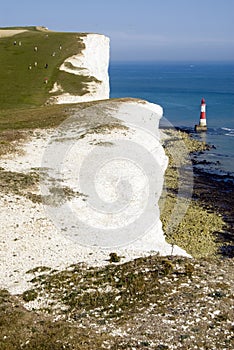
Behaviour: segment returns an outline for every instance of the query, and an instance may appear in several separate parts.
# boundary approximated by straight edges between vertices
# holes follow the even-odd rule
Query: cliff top
[[[69,57],[80,54],[85,47],[83,39],[88,34],[82,33],[73,33],[57,32],[51,31],[44,27],[11,27],[7,28],[0,28],[0,78],[1,82],[0,89],[0,105],[2,110],[34,107],[44,105],[50,96],[49,92],[53,87],[56,82],[62,82],[64,91],[69,92],[74,92],[78,94],[84,94],[87,89],[87,83],[93,80],[92,77],[70,74],[65,71],[60,71],[59,68],[64,61]]]

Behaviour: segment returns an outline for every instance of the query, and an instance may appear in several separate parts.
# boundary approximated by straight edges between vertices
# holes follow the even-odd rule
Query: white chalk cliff
[[[138,100],[140,101],[111,102],[107,101],[96,106],[92,109],[88,108],[86,118],[91,123],[88,128],[95,126],[94,119],[98,118],[98,114],[105,115],[108,110],[108,115],[119,120],[129,129],[123,133],[117,132],[118,138],[121,134],[120,143],[125,144],[131,142],[131,147],[139,150],[134,159],[144,163],[143,170],[152,171],[145,182],[140,177],[136,180],[133,198],[129,200],[129,210],[125,216],[122,212],[114,218],[113,214],[96,214],[89,208],[89,200],[85,201],[79,198],[74,204],[72,212],[78,208],[79,216],[83,221],[85,225],[82,230],[80,241],[82,241],[86,230],[88,242],[83,242],[85,245],[92,241],[101,246],[123,245],[131,242],[127,249],[145,251],[156,251],[163,255],[171,254],[173,248],[165,240],[159,215],[158,201],[164,184],[158,182],[152,191],[156,192],[154,199],[146,195],[147,189],[147,181],[152,177],[158,177],[151,167],[152,163],[157,163],[159,172],[163,175],[167,166],[167,158],[161,145],[158,127],[159,121],[163,114],[162,106]],[[72,74],[91,76],[95,77],[99,82],[91,82],[89,88],[90,92],[80,96],[63,93],[56,97],[55,104],[82,102],[109,99],[109,78],[108,74],[109,58],[109,38],[103,35],[95,34],[88,34],[82,39],[86,47],[81,54],[67,58],[59,69]],[[89,150],[93,137],[97,142],[116,145],[116,130],[105,136],[100,132],[96,134],[92,132],[91,138],[77,141],[78,151],[72,154],[72,158],[65,160],[66,168],[73,167],[73,159],[80,160],[83,149]],[[125,181],[129,177],[124,169],[128,167],[125,162],[117,164],[120,169],[110,170],[109,176],[101,175],[105,180],[100,187],[101,196],[105,196],[105,191],[109,192],[106,200],[114,203],[116,199],[116,192],[112,190],[116,185],[116,176],[111,173],[120,171],[118,181],[124,172]],[[99,226],[98,236],[102,234],[100,228],[107,230],[116,227],[130,227],[117,242],[110,233],[109,242],[105,241],[108,237],[105,233],[101,240],[97,241],[97,231],[92,229]],[[60,225],[73,236],[73,231],[70,226],[75,227],[75,234],[77,237],[77,228],[72,217],[67,214],[67,219],[64,223],[64,215],[60,214],[61,221]],[[146,216],[147,228],[142,225],[142,219],[137,221],[138,223],[135,227],[129,222],[133,219],[130,213],[144,211],[143,207],[146,208]],[[113,153],[113,147],[103,147],[104,153],[99,146],[99,151],[95,156],[101,160],[108,156],[108,149]],[[72,175],[67,185],[75,190],[81,191],[81,188],[74,188],[73,179],[77,170],[70,169]],[[89,171],[85,177],[85,182],[89,182],[95,172],[92,164],[93,160],[90,164]],[[184,250],[174,245],[173,254],[188,255]],[[128,170],[132,179],[137,176],[135,171],[129,166]],[[127,157],[128,150],[132,156],[131,149],[125,149],[121,155]],[[153,202],[153,209],[147,207],[149,199]],[[136,192],[141,188],[141,196],[137,199]],[[55,84],[53,91],[57,91],[61,88]],[[80,123],[80,115],[74,123]],[[90,199],[93,193],[85,193]],[[59,148],[56,137],[55,149]],[[71,128],[64,124],[63,130]],[[57,216],[57,207],[52,215]],[[127,232],[129,239],[124,236]],[[141,154],[144,147],[145,153]],[[130,226],[134,228],[132,233]],[[84,125],[85,130],[88,125]],[[147,159],[150,154],[151,158]]]
[[[109,61],[109,50],[110,52],[109,38],[103,35],[97,34],[88,34],[82,38],[83,42],[86,45],[81,54],[74,55],[66,59],[59,69],[68,73],[82,76],[93,77],[97,80],[87,83],[89,92],[88,92],[83,95],[70,94],[62,91],[62,87],[55,83],[51,92],[62,92],[57,96],[52,98],[53,102],[58,104],[67,103],[75,103],[99,100],[108,99],[109,97],[109,77],[108,73]]]
[[[164,110],[158,105],[141,100],[129,101],[107,100],[86,108],[76,113],[74,109],[71,117],[63,122],[55,133],[45,151],[42,164],[43,169],[49,167],[49,180],[45,180],[42,187],[45,195],[51,192],[51,178],[61,181],[76,193],[81,193],[86,197],[80,196],[76,197],[60,206],[46,206],[45,211],[57,227],[62,231],[64,236],[84,246],[93,248],[117,249],[120,254],[127,256],[128,251],[141,254],[148,252],[157,252],[162,255],[187,255],[185,251],[177,246],[173,247],[166,242],[162,227],[158,202],[162,192],[165,172],[168,161],[160,141],[159,122]]]

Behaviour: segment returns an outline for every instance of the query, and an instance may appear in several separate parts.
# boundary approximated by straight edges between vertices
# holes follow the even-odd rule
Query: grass
[[[6,109],[0,109],[0,137],[2,137],[2,142],[7,141],[8,137],[12,142],[12,135],[15,135],[17,139],[17,134],[22,136],[24,133],[19,131],[26,131],[27,129],[46,128],[53,128],[59,126],[62,122],[73,114],[75,109],[76,114],[80,109],[80,111],[85,108],[93,106],[101,102],[102,101],[93,101],[91,102],[87,102],[71,104],[60,105],[50,105],[16,109],[18,108]],[[102,132],[104,127],[102,122],[102,126],[99,127],[99,132]],[[114,99],[117,101],[126,101],[129,99]],[[122,126],[123,129],[127,127]],[[105,127],[108,129],[108,126]]]
[[[55,206],[61,205],[66,201],[68,201],[75,197],[82,197],[84,201],[88,197],[78,191],[74,191],[70,188],[66,186],[62,186],[51,179],[52,184],[49,190],[49,194],[45,196],[33,192],[38,192],[39,179],[43,176],[43,172],[37,169],[25,174],[25,173],[18,172],[8,171],[3,168],[0,168],[0,192],[5,194],[11,193],[17,196],[25,197],[35,203],[42,203]]]
[[[1,109],[14,109],[25,108],[43,105],[54,94],[48,94],[55,82],[61,85],[64,90],[68,92],[74,91],[78,94],[83,94],[88,91],[86,83],[96,79],[92,77],[76,76],[59,70],[60,65],[64,62],[65,59],[73,55],[81,53],[85,46],[82,41],[83,33],[67,33],[38,30],[34,27],[26,27],[27,31],[13,36],[0,38],[0,60],[1,64],[0,69],[0,103]],[[45,85],[45,78],[49,80]],[[35,45],[39,50],[34,50]],[[33,66],[36,61],[38,66]],[[48,66],[47,70],[45,67],[46,63]],[[14,41],[16,41],[16,45],[13,45]],[[11,29],[20,29],[18,28],[8,28]],[[21,47],[18,43],[21,42]]]
[[[18,147],[21,143],[27,139],[27,137],[26,135],[23,131],[13,130],[8,129],[10,130],[5,130],[1,132],[0,133],[0,156],[4,155],[8,153],[13,153],[17,151]]]
[[[54,127],[58,125],[68,117],[69,107],[58,105],[48,106],[32,108],[17,109],[7,110],[0,110],[0,131],[11,130],[34,129],[39,128],[43,128]]]
[[[81,264],[75,264],[62,271],[50,271],[45,267],[41,267],[28,273],[38,274],[32,280],[32,287],[20,296],[14,297],[4,290],[0,291],[0,329],[2,336],[0,340],[0,348],[9,350],[18,349],[30,350],[65,349],[69,350],[110,349],[118,350],[131,349],[195,349],[231,349],[233,340],[232,307],[233,300],[232,285],[228,273],[233,267],[232,259],[222,260],[200,259],[193,260],[179,257],[167,257],[152,256],[121,264],[113,264],[100,268],[89,268]],[[32,308],[34,304],[37,310],[29,311],[22,306],[22,302]]]
[[[170,287],[159,284],[161,279],[174,273],[178,276],[180,282],[187,278],[187,273],[184,265],[186,260],[182,259],[177,261],[177,259],[171,260],[164,258],[155,256],[147,259],[137,259],[131,262],[115,266],[111,264],[103,268],[84,268],[78,264],[72,266],[67,270],[34,277],[32,281],[37,288],[27,291],[26,297],[45,294],[50,295],[51,311],[50,308],[45,311],[51,312],[56,303],[54,301],[59,300],[66,306],[64,313],[74,319],[92,316],[96,313],[101,318],[105,318],[106,321],[114,318],[120,322],[131,316],[135,312],[148,305],[152,302],[156,302],[159,297],[162,300],[165,296],[165,288]],[[163,309],[166,307],[158,305],[158,307]],[[22,297],[25,300],[25,292]]]
[[[23,307],[17,298],[12,296],[5,290],[0,290],[0,332],[1,330],[0,346],[1,350],[19,350],[17,349],[30,350],[99,350],[104,341],[108,340],[109,336],[104,334],[99,336],[94,330],[90,329],[85,332],[83,328],[74,326],[64,321],[54,322],[51,318],[28,311]]]
[[[14,130],[22,130],[42,128],[51,128],[55,127],[59,125],[67,118],[73,114],[73,108],[75,105],[76,111],[84,109],[92,103],[79,103],[81,104],[57,105],[52,105],[36,107],[24,108],[19,109],[15,108],[8,110],[0,110],[0,132],[4,132],[10,134],[14,133]],[[4,133],[1,134],[4,135]]]
[[[34,190],[39,181],[39,174],[36,172],[32,172],[25,174],[24,173],[8,171],[0,168],[0,192],[2,193],[6,193],[11,192],[17,195],[26,192],[27,194],[29,190]]]

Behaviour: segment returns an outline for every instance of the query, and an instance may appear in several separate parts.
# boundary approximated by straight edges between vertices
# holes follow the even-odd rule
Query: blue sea
[[[162,106],[164,110],[164,117],[174,126],[186,129],[193,133],[194,127],[194,125],[199,123],[201,99],[204,97],[206,101],[206,112],[208,128],[208,132],[199,134],[194,133],[194,137],[205,141],[209,144],[216,147],[200,156],[200,160],[206,159],[211,164],[207,165],[202,165],[205,171],[234,176],[234,63],[169,63],[147,62],[111,62],[109,71],[111,88],[111,97],[134,97],[144,99]],[[163,125],[166,120],[162,119],[161,124]]]

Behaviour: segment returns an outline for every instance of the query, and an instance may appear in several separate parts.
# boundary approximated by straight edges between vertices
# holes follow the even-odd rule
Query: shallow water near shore
[[[204,141],[216,147],[204,154],[199,154],[200,168],[207,172],[214,173],[230,177],[234,176],[234,91],[234,64],[230,63],[192,63],[194,62],[180,63],[134,62],[111,62],[110,69],[111,91],[111,97],[119,97],[128,96],[142,98],[161,105],[164,109],[164,116],[171,124],[191,132],[196,139]],[[200,101],[203,96],[207,104],[207,114],[208,132],[197,134],[193,132],[195,124],[199,123],[200,109]],[[163,127],[164,121],[161,122]]]

